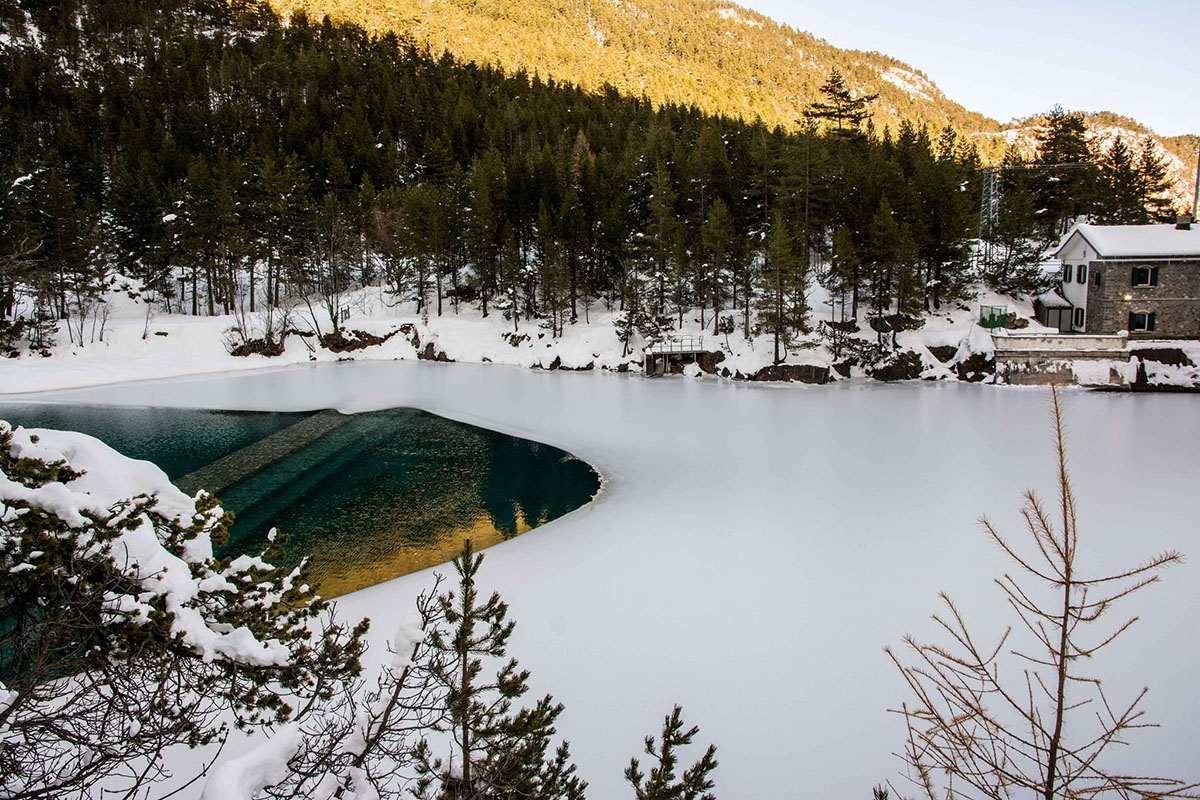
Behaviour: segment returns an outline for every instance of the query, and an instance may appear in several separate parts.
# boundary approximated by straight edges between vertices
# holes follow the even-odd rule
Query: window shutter
[[[1138,269],[1136,267],[1131,269],[1130,286],[1132,287],[1137,285],[1137,273]]]
[[[1158,278],[1159,268],[1155,267],[1150,270],[1150,286],[1158,286]]]
[[[1128,321],[1127,330],[1131,331],[1135,330],[1135,316],[1134,312],[1129,312],[1128,317]]]
[[[1155,330],[1155,318],[1156,314],[1152,312],[1147,315],[1147,325],[1146,330],[1151,331]]]

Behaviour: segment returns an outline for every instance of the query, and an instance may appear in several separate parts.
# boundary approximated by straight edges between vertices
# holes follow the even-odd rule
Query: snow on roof
[[[1069,308],[1073,305],[1061,296],[1057,291],[1052,289],[1038,296],[1037,300],[1045,307],[1050,308]]]
[[[1092,246],[1100,257],[1200,257],[1200,223],[1187,230],[1179,230],[1172,224],[1120,225],[1100,225],[1080,223],[1068,232],[1053,254],[1058,255],[1076,232],[1082,235]]]

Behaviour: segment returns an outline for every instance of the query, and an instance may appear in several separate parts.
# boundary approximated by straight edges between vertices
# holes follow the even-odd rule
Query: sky
[[[952,100],[1002,122],[1045,112],[1058,103],[1068,110],[1094,111],[1109,110],[1135,119],[1162,135],[1200,134],[1200,55],[1200,2],[1180,0],[1127,1],[1109,0],[924,0],[914,3],[874,0],[738,0],[740,4],[843,48],[883,52],[922,71]]]

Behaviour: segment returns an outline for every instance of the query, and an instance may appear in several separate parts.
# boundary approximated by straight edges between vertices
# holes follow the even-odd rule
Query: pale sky
[[[1003,122],[1048,111],[1057,103],[1068,110],[1111,111],[1134,118],[1164,136],[1200,132],[1200,3],[1190,0],[1046,0],[925,0],[921,2],[870,0],[737,0],[741,4],[842,48],[879,51],[909,64],[925,73],[954,101]]]

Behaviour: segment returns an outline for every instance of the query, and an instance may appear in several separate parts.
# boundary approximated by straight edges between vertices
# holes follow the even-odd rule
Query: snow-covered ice
[[[518,624],[510,650],[532,674],[532,695],[550,692],[567,707],[559,722],[593,798],[628,797],[621,771],[675,702],[718,749],[717,796],[727,798],[866,797],[875,783],[897,777],[903,724],[886,710],[909,698],[881,649],[908,634],[931,639],[939,589],[951,593],[970,620],[992,635],[1011,622],[992,579],[1009,566],[975,522],[985,512],[1006,534],[1021,536],[1020,492],[1032,486],[1052,501],[1055,468],[1047,391],[954,384],[887,385],[856,381],[825,387],[762,385],[728,381],[532,371],[503,366],[397,362],[328,364],[77,389],[46,395],[60,401],[261,410],[335,408],[351,412],[406,405],[560,446],[597,466],[606,487],[593,504],[488,551],[482,582],[501,590]],[[1194,486],[1200,471],[1200,419],[1193,396],[1107,394],[1068,390],[1063,396],[1070,462],[1078,503],[1084,570],[1129,565],[1168,548],[1191,556],[1125,608],[1143,619],[1090,669],[1114,699],[1127,699],[1148,684],[1147,717],[1162,727],[1137,732],[1120,754],[1131,771],[1199,780],[1200,702],[1194,666],[1200,656],[1200,504]],[[419,572],[340,598],[341,614],[374,616],[367,670],[379,669],[391,656],[383,644],[430,575]]]

